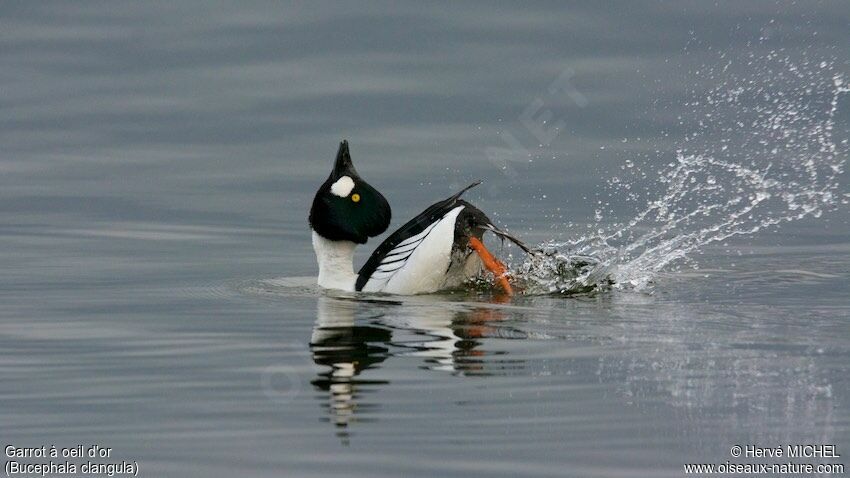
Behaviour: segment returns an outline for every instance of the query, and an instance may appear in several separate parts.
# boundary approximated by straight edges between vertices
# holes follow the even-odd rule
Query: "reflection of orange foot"
[[[472,311],[469,322],[470,324],[464,331],[464,338],[482,338],[489,334],[493,334],[495,329],[486,323],[496,321],[500,321],[504,319],[504,315],[503,311],[497,308],[480,308]],[[503,294],[499,294],[494,297],[494,303],[506,303],[510,301],[509,296]]]
[[[486,269],[490,271],[494,276],[497,282],[508,296],[513,295],[513,290],[507,278],[507,269],[504,264],[494,257],[479,239],[472,237],[469,240],[470,247],[479,255]]]

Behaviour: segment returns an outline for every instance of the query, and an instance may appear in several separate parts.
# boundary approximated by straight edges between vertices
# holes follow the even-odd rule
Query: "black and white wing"
[[[434,204],[393,233],[377,248],[359,271],[355,288],[359,291],[405,293],[434,292],[441,285],[449,263],[455,236],[455,221],[462,210],[466,207],[466,203],[459,199],[463,192],[481,183],[477,181],[447,199]]]

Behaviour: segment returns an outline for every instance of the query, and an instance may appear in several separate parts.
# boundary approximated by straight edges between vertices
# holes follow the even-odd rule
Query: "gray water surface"
[[[200,2],[2,3],[0,13],[0,442],[20,446],[100,444],[114,448],[113,461],[137,461],[144,476],[682,476],[684,463],[762,462],[729,456],[732,445],[835,444],[843,458],[808,462],[850,464],[850,213],[841,200],[823,214],[701,248],[694,262],[659,272],[648,290],[614,290],[574,297],[522,296],[509,300],[490,294],[459,293],[411,297],[354,297],[320,293],[315,286],[316,269],[306,217],[313,194],[328,173],[339,140],[349,138],[357,171],[389,198],[395,226],[477,177],[486,181],[467,198],[526,241],[567,240],[634,213],[635,206],[603,186],[627,161],[641,159],[649,172],[663,168],[700,125],[687,101],[715,84],[699,70],[724,71],[720,55],[784,53],[796,59],[832,57],[835,71],[849,72],[850,11],[844,2],[581,2],[512,6],[505,4],[235,4],[212,7]],[[560,128],[543,142],[521,118],[546,111]],[[836,111],[837,142],[847,130],[850,104]],[[620,217],[595,218],[601,200]],[[376,241],[358,249],[357,264],[364,262]],[[494,150],[524,159],[494,160]]]

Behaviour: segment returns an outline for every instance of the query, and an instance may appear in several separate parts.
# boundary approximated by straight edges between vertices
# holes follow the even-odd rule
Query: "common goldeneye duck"
[[[357,274],[353,272],[353,256],[356,245],[366,243],[369,237],[380,235],[388,228],[391,218],[391,209],[384,196],[359,176],[353,166],[347,141],[342,141],[331,174],[316,193],[309,216],[313,245],[319,267],[318,285],[323,288],[350,291],[378,292],[407,295],[433,292],[456,287],[479,273],[483,267],[493,273],[502,289],[508,294],[512,293],[505,266],[488,251],[481,240],[486,230],[513,242],[525,251],[530,251],[521,241],[494,226],[484,213],[460,197],[465,191],[481,183],[475,182],[448,198],[432,205],[397,230],[379,245]]]

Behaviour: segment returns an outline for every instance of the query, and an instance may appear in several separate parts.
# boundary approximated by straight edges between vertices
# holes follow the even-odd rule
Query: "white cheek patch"
[[[355,184],[352,178],[348,176],[341,176],[337,181],[332,184],[330,189],[331,193],[339,197],[345,197],[349,195],[354,187]]]

